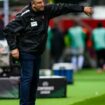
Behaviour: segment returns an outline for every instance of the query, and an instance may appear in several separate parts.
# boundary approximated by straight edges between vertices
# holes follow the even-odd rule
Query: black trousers
[[[105,49],[100,49],[102,50],[98,50],[96,51],[97,61],[97,66],[98,68],[102,68],[105,63]]]
[[[39,71],[41,59],[41,57],[37,55],[26,53],[25,52],[23,53],[24,52],[20,53],[20,57],[21,69],[20,89],[20,105],[35,105],[36,95],[37,88],[39,77]]]

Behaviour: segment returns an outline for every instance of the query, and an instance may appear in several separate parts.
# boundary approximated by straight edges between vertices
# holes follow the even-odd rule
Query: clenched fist
[[[92,15],[93,11],[92,7],[87,7],[89,6],[85,7],[84,8],[84,13],[89,16]]]

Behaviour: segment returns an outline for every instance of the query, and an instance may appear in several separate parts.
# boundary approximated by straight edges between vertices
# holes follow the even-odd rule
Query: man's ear
[[[32,8],[33,7],[35,7],[35,5],[33,1],[31,1]]]

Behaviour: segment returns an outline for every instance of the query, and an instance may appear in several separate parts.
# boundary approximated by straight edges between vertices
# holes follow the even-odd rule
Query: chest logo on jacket
[[[31,27],[33,27],[38,26],[38,25],[37,21],[33,21],[32,23],[31,21]]]

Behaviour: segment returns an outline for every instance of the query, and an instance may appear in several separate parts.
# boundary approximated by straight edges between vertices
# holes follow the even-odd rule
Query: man
[[[15,20],[9,23],[4,30],[9,46],[10,46],[11,54],[14,58],[16,58],[20,60],[22,70],[21,71],[20,93],[20,105],[35,105],[36,93],[39,76],[40,58],[40,57],[43,52],[45,48],[47,37],[47,32],[48,24],[50,19],[60,15],[66,14],[72,12],[84,12],[87,14],[91,14],[92,12],[92,11],[91,7],[85,7],[77,5],[67,4],[57,4],[45,5],[44,1],[42,0],[31,0],[31,1],[30,5],[24,8],[21,13],[18,14]]]
[[[102,24],[102,23],[99,22],[97,26],[92,32],[92,40],[94,49],[96,54],[97,60],[97,73],[101,73],[103,69],[104,71],[105,69],[105,29]]]
[[[52,63],[51,61],[52,65],[53,63],[57,63],[60,62],[61,58],[64,48],[64,37],[63,33],[59,28],[56,22],[54,23],[54,27],[51,29],[52,37],[50,41],[51,42],[51,46],[50,55]]]
[[[84,57],[85,45],[86,41],[85,43],[86,39],[86,35],[83,31],[82,27],[78,22],[74,22],[74,26],[70,28],[69,28],[68,32],[70,39],[70,43],[71,41],[70,45],[71,49],[70,47],[71,51],[72,58],[71,56],[71,61],[74,66],[74,69],[75,71],[80,70],[82,69],[84,62]]]

